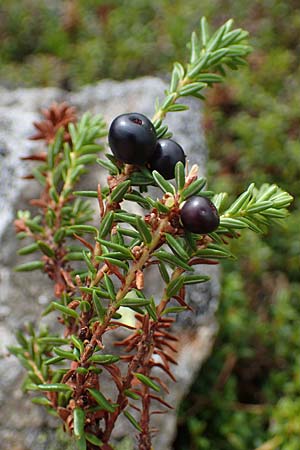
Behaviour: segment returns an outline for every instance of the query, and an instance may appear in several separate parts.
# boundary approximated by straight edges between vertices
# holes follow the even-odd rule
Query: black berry
[[[181,161],[185,166],[185,154],[181,146],[176,142],[170,139],[158,139],[156,147],[154,153],[151,158],[150,162],[150,166],[151,170],[157,170],[165,179],[169,180],[174,178],[175,174],[175,167],[177,162]]]
[[[118,116],[114,119],[110,127],[108,136],[109,144],[113,154],[121,161],[130,164],[142,165],[149,161],[154,152],[157,141],[155,129],[150,120],[144,115],[137,113],[131,113]]]
[[[212,232],[218,228],[220,220],[219,217],[218,212],[214,204],[208,199],[204,197],[200,196],[192,196],[185,202],[181,210],[181,221],[185,229],[191,232],[201,234],[206,234]]]

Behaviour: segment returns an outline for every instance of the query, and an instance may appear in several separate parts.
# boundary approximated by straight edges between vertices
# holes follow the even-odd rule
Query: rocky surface
[[[26,322],[39,320],[40,312],[48,301],[52,299],[52,287],[49,281],[39,273],[15,274],[11,269],[22,260],[15,254],[19,244],[15,238],[12,223],[17,209],[27,208],[27,201],[38,191],[38,184],[20,179],[29,171],[29,165],[20,161],[20,156],[33,152],[39,144],[27,140],[33,132],[32,122],[38,119],[41,107],[47,107],[54,101],[65,100],[74,105],[82,112],[89,110],[95,113],[102,112],[108,124],[117,114],[133,111],[142,112],[151,118],[155,98],[162,96],[166,85],[158,78],[145,78],[137,80],[124,82],[104,81],[93,86],[88,86],[75,93],[68,93],[52,88],[8,91],[0,88],[0,245],[0,402],[0,440],[2,450],[35,450],[66,449],[66,445],[61,442],[54,431],[57,423],[23,395],[21,387],[23,371],[16,359],[7,355],[7,346],[15,343],[14,333]],[[209,269],[213,280],[189,292],[189,300],[195,310],[195,314],[185,314],[176,326],[180,329],[180,350],[175,373],[179,383],[172,386],[170,396],[167,400],[176,406],[188,388],[211,349],[216,328],[214,317],[218,295],[217,269]],[[191,112],[172,113],[167,120],[170,130],[174,133],[174,137],[184,148],[189,157],[190,165],[197,162],[204,173],[207,156],[201,125],[201,115],[198,102],[190,102]],[[160,415],[158,426],[163,431],[157,435],[154,446],[156,450],[170,450],[176,426],[176,417],[174,412],[167,415]],[[93,189],[99,178],[99,167],[84,182],[86,187]],[[116,434],[118,438],[125,436],[129,428],[120,421]]]

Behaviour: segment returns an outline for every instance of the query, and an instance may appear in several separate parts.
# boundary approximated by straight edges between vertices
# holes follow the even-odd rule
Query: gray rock
[[[66,449],[65,441],[57,437],[55,430],[57,422],[46,414],[43,409],[31,404],[27,396],[23,395],[21,387],[23,371],[15,358],[7,355],[7,346],[15,343],[15,331],[29,321],[37,322],[44,307],[52,297],[52,284],[39,273],[23,274],[15,274],[12,269],[17,264],[25,261],[15,254],[19,245],[15,237],[12,223],[17,209],[28,209],[27,203],[38,191],[38,184],[20,179],[29,171],[30,164],[19,161],[21,156],[34,152],[40,145],[26,139],[33,133],[32,121],[38,120],[41,107],[47,107],[54,101],[66,100],[77,107],[82,112],[89,110],[95,113],[103,113],[108,124],[118,114],[131,111],[141,112],[151,117],[155,98],[163,95],[165,84],[162,80],[155,78],[145,78],[126,82],[104,81],[93,86],[88,86],[76,93],[67,93],[54,88],[42,89],[20,89],[13,91],[0,89],[0,167],[1,173],[0,196],[0,250],[1,254],[0,269],[0,368],[0,437],[2,449],[27,450]],[[217,304],[218,293],[217,270],[211,269],[207,270],[212,276],[213,281],[202,285],[189,293],[189,298],[195,310],[195,314],[186,314],[176,325],[180,334],[180,343],[178,363],[174,370],[178,383],[170,386],[170,395],[165,399],[176,406],[187,391],[203,362],[210,352],[216,330],[214,315]],[[201,114],[198,102],[189,101],[191,111],[171,114],[166,121],[176,140],[186,149],[191,165],[196,162],[204,174],[207,155],[201,124]],[[156,450],[170,450],[176,427],[175,411],[167,415],[160,415],[157,427],[164,431],[156,436],[154,444]],[[84,182],[85,187],[93,189],[100,178],[97,167]],[[120,421],[115,434],[118,439],[126,435],[129,427]]]

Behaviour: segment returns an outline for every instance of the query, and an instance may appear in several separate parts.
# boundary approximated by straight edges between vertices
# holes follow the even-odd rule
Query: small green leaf
[[[39,344],[46,345],[64,345],[69,344],[69,340],[67,339],[62,338],[53,336],[44,336],[46,337],[41,337],[37,339],[37,343]]]
[[[191,258],[190,257],[186,251],[183,246],[183,242],[177,237],[177,239],[173,236],[171,234],[165,233],[166,240],[168,244],[172,251],[173,251],[180,257],[187,261]]]
[[[134,376],[145,385],[149,387],[157,392],[160,392],[160,386],[152,380],[147,376],[143,374],[139,373],[133,373]]]
[[[104,216],[101,222],[99,229],[99,236],[100,238],[104,238],[110,231],[114,220],[114,213],[115,212],[111,211],[109,213]]]
[[[177,294],[180,289],[182,288],[184,281],[183,277],[181,276],[171,281],[168,286],[166,290],[166,293],[169,298],[170,298]]]
[[[187,275],[183,277],[183,283],[184,285],[197,284],[205,282],[210,280],[210,277],[205,275]]]
[[[52,348],[56,355],[66,359],[76,361],[78,361],[78,357],[73,353],[72,352],[63,350],[59,348]]]
[[[85,420],[85,413],[83,409],[76,407],[73,411],[73,430],[74,434],[77,439],[81,438],[84,434]]]
[[[166,193],[169,192],[167,193],[175,194],[176,191],[175,190],[174,186],[166,180],[164,178],[160,173],[155,170],[152,173],[154,179],[157,185]]]
[[[108,292],[111,299],[114,299],[116,294],[115,291],[114,285],[110,277],[106,274],[104,274],[104,278],[105,286]]]
[[[123,299],[122,299],[118,304],[123,307],[142,306],[148,305],[150,304],[150,300],[141,298],[137,298],[127,297]]]
[[[138,217],[137,215],[125,212],[116,212],[114,217],[116,221],[119,221],[131,224],[132,225],[136,225],[136,217]]]
[[[175,167],[175,177],[177,188],[177,189],[179,192],[183,189],[185,182],[185,169],[184,164],[180,161],[178,161]]]
[[[98,192],[96,191],[75,191],[74,190],[73,195],[78,196],[90,198],[98,198]]]
[[[163,315],[165,315],[169,313],[173,313],[177,314],[187,310],[187,307],[175,306],[174,307],[170,307],[165,309],[162,314]]]
[[[124,393],[126,396],[135,400],[139,400],[140,398],[140,396],[134,392],[128,389],[124,390]]]
[[[142,428],[141,427],[134,417],[126,410],[122,413],[124,413],[124,415],[135,428],[140,432],[142,432]]]
[[[52,384],[41,384],[37,386],[38,390],[44,391],[47,392],[67,392],[72,391],[72,388],[68,385],[61,383],[54,383]]]
[[[80,316],[79,315],[76,311],[61,304],[57,302],[52,302],[51,305],[52,311],[53,309],[59,311],[68,316],[72,317],[76,319]]]
[[[194,195],[195,195],[199,194],[201,190],[202,190],[206,183],[206,179],[205,178],[201,178],[196,180],[183,190],[181,195],[182,199],[183,200],[184,200]]]
[[[87,266],[89,271],[94,275],[96,273],[96,269],[93,264],[91,260],[91,258],[88,252],[82,251],[82,254],[85,262]]]
[[[55,356],[57,357],[53,357],[44,362],[44,363],[46,366],[54,364],[57,364],[64,360],[64,358],[63,357]]]
[[[110,198],[111,202],[120,202],[123,198],[124,196],[127,192],[131,184],[131,182],[130,180],[126,180],[117,185],[116,188],[114,188],[110,195]]]
[[[102,239],[98,238],[96,240],[100,243],[121,253],[128,258],[133,259],[132,253],[131,252],[128,248],[123,245],[120,245],[110,241],[106,241]]]
[[[87,450],[86,441],[86,439],[84,435],[82,436],[78,439],[76,441],[77,450]]]
[[[25,272],[42,269],[44,268],[44,263],[41,261],[34,261],[26,263],[16,266],[14,270],[17,272]]]
[[[163,250],[159,250],[161,251],[154,252],[153,255],[154,256],[161,261],[167,262],[173,266],[181,267],[182,268],[189,271],[193,271],[193,268],[176,256],[167,252]]]
[[[96,161],[100,166],[104,168],[110,172],[110,174],[114,175],[118,175],[119,171],[118,167],[110,161],[99,159],[96,160]]]
[[[42,241],[37,241],[38,246],[39,248],[46,256],[50,257],[54,257],[55,255],[54,251],[49,245]]]
[[[138,216],[136,219],[136,226],[142,237],[144,242],[147,244],[150,244],[152,240],[152,236],[150,231],[148,227],[142,218]]]
[[[107,261],[114,265],[121,268],[121,269],[128,270],[128,264],[121,260],[107,256],[107,254],[104,255],[95,257],[97,258],[94,258],[98,261]]]
[[[99,447],[104,445],[102,441],[96,436],[94,434],[88,433],[86,431],[85,436],[86,440],[92,444]]]
[[[25,255],[30,254],[38,250],[38,245],[37,243],[33,243],[18,250],[18,254],[21,255]]]
[[[88,391],[94,399],[102,408],[103,409],[111,413],[112,413],[115,411],[116,407],[111,404],[104,396],[100,391],[90,388],[92,389],[87,389]]]
[[[240,229],[247,228],[247,225],[243,222],[238,219],[234,218],[227,217],[221,216],[220,221],[220,226],[222,226],[230,229],[232,228],[236,229]]]
[[[105,316],[106,310],[103,306],[100,299],[97,294],[95,290],[94,290],[92,295],[94,306],[101,322],[103,322],[103,320]]]
[[[124,199],[138,204],[142,207],[148,209],[151,207],[151,206],[148,200],[141,195],[140,194],[130,193],[129,193],[124,195]]]
[[[74,225],[67,227],[67,229],[70,233],[82,233],[80,232],[88,233],[97,234],[98,230],[94,227],[89,225]]]
[[[71,340],[74,345],[78,350],[79,348],[80,353],[82,354],[84,351],[84,347],[83,343],[79,338],[74,335],[72,335],[71,338]]]
[[[51,402],[46,398],[44,397],[35,397],[31,399],[32,403],[40,405],[45,406],[51,407],[52,406]]]
[[[106,364],[112,364],[119,361],[120,358],[118,356],[114,355],[103,355],[93,354],[88,360],[96,363],[105,365]]]

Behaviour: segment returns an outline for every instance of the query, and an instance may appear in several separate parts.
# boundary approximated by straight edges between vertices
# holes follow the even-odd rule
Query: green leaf
[[[68,392],[72,391],[72,388],[68,385],[61,383],[54,383],[52,384],[41,384],[37,386],[38,390],[44,391],[47,392]]]
[[[65,359],[63,357],[55,356],[57,357],[53,357],[44,362],[44,363],[46,366],[59,363]]]
[[[39,344],[46,345],[64,345],[69,344],[69,340],[67,339],[62,338],[53,336],[46,336],[44,337],[39,337],[36,342]]]
[[[142,432],[142,428],[141,427],[134,417],[126,410],[123,413],[124,415],[135,428],[140,432]]]
[[[54,251],[49,245],[42,241],[37,241],[38,246],[42,253],[49,257],[53,257],[55,256],[55,252]]]
[[[184,244],[177,236],[177,239],[173,236],[171,234],[165,233],[166,240],[168,244],[172,251],[174,251],[178,256],[182,258],[186,261],[188,261],[190,258],[189,254],[186,251],[183,246]]]
[[[184,283],[184,280],[182,276],[179,277],[171,281],[167,287],[166,292],[167,296],[170,298],[177,294],[178,292],[182,287]]]
[[[84,352],[84,345],[82,341],[77,337],[75,335],[71,335],[71,340],[75,347],[79,350],[81,354]]]
[[[76,319],[80,316],[79,315],[76,311],[61,304],[57,302],[51,302],[51,308],[55,310],[59,311],[68,316],[72,317]]]
[[[51,407],[52,405],[51,403],[47,398],[43,397],[35,397],[31,399],[32,403],[39,405]]]
[[[178,161],[175,167],[175,177],[177,188],[177,189],[179,192],[183,189],[185,182],[185,169],[184,164],[180,161]]]
[[[111,299],[115,299],[116,294],[115,291],[114,285],[110,277],[106,274],[104,274],[104,280],[105,286],[108,292]]]
[[[159,264],[159,270],[163,280],[166,282],[164,283],[169,283],[170,279],[168,272],[165,266],[166,265],[161,262]]]
[[[74,191],[72,195],[79,196],[90,198],[98,198],[98,192],[96,191]]]
[[[88,433],[86,431],[85,436],[86,440],[92,444],[99,447],[104,445],[102,441],[96,436],[94,434]]]
[[[100,299],[97,294],[95,290],[94,289],[92,295],[94,306],[101,322],[103,322],[103,320],[105,316],[106,310],[103,306]]]
[[[88,269],[92,274],[94,276],[96,273],[96,269],[93,264],[91,260],[91,255],[87,252],[83,250],[82,253],[83,257]]]
[[[173,104],[168,107],[168,112],[175,112],[184,111],[189,109],[189,106],[188,105],[180,104]]]
[[[106,241],[102,239],[98,238],[96,240],[101,244],[105,245],[106,246],[123,254],[126,258],[133,259],[132,253],[131,252],[128,248],[124,246],[110,241]]]
[[[234,215],[236,213],[240,210],[246,208],[252,196],[253,190],[255,186],[253,182],[245,192],[240,195],[234,202],[226,212],[226,214],[230,214]]]
[[[131,182],[130,180],[126,180],[117,185],[116,188],[114,188],[110,195],[110,198],[111,202],[120,202],[123,198],[124,196],[127,192],[131,184]]]
[[[205,48],[209,39],[209,36],[208,25],[206,17],[202,17],[201,19],[200,26],[201,36],[202,46]]]
[[[38,245],[37,243],[33,243],[33,244],[28,245],[18,250],[18,254],[21,255],[27,255],[32,253],[38,250]]]
[[[105,215],[102,220],[99,229],[99,237],[102,238],[106,237],[106,235],[110,232],[114,219],[114,213],[115,212],[111,211]]]
[[[79,359],[76,354],[69,351],[66,351],[59,348],[53,348],[54,353],[63,358],[74,361],[78,361]]]
[[[17,272],[26,272],[35,270],[44,269],[44,263],[41,261],[31,261],[33,262],[29,262],[16,266],[14,270]]]
[[[94,399],[98,404],[100,406],[105,410],[111,413],[112,413],[115,411],[116,407],[111,404],[104,396],[101,392],[95,389],[91,388],[86,390],[88,390],[88,391]]]
[[[152,380],[147,376],[143,374],[139,373],[133,373],[134,376],[141,382],[145,385],[149,387],[157,392],[160,392],[160,386]]]
[[[174,186],[166,180],[165,181],[164,177],[160,174],[155,169],[152,173],[154,179],[157,185],[166,193],[169,192],[167,193],[175,194],[176,191],[175,190]]]
[[[175,306],[174,307],[170,307],[165,309],[162,314],[163,315],[165,315],[169,313],[173,313],[177,314],[187,310],[187,307]]]
[[[115,220],[118,221],[124,222],[132,225],[136,225],[136,218],[138,217],[137,215],[125,212],[121,211],[123,212],[116,212],[115,215]]]
[[[126,297],[123,299],[118,303],[119,305],[124,307],[141,306],[149,305],[150,304],[150,300],[146,299],[138,298]]]
[[[124,393],[126,396],[135,400],[139,400],[140,398],[140,396],[134,392],[128,389],[124,390]]]
[[[210,280],[210,277],[205,275],[187,275],[183,277],[183,283],[184,285],[197,284],[205,282]]]
[[[268,200],[270,201],[261,201],[248,208],[247,209],[247,214],[252,214],[262,212],[271,208],[273,204],[272,201]]]
[[[153,255],[154,256],[161,261],[167,262],[173,266],[180,267],[184,269],[189,271],[193,271],[193,268],[176,256],[167,252],[163,250],[159,250],[161,251],[154,252]]]
[[[188,96],[193,94],[207,87],[207,84],[202,82],[193,82],[195,83],[190,83],[180,89],[179,94],[182,96]]]
[[[74,225],[67,227],[67,229],[70,233],[75,233],[77,234],[82,232],[87,233],[97,234],[97,232],[98,232],[96,228],[90,225]]]
[[[222,226],[230,229],[232,228],[236,229],[240,229],[247,228],[247,225],[239,219],[221,216],[220,221],[220,226]]]
[[[181,196],[182,200],[184,200],[194,195],[197,195],[202,190],[206,183],[206,179],[205,178],[201,178],[196,180],[183,190]]]
[[[112,364],[119,361],[120,359],[118,356],[114,355],[103,355],[93,354],[88,360],[96,363],[105,365],[106,364]]]
[[[146,209],[149,209],[151,206],[148,200],[141,195],[136,193],[131,193],[129,194],[125,194],[124,197],[125,200],[131,201],[138,204],[142,207]]]
[[[143,240],[146,244],[150,244],[152,240],[152,235],[148,227],[142,218],[138,216],[136,219],[136,226]]]
[[[114,175],[118,175],[119,171],[118,167],[110,161],[99,159],[96,160],[96,161],[100,166],[104,168],[110,172],[110,174]]]
[[[122,268],[120,269],[128,270],[128,266],[127,263],[121,260],[107,256],[107,254],[104,255],[95,257],[97,258],[94,258],[98,261],[102,261],[106,262],[107,261],[116,266]]]
[[[84,434],[83,436],[82,436],[78,439],[76,440],[77,450],[87,450],[86,441]]]
[[[85,413],[83,409],[76,407],[73,411],[73,430],[74,434],[77,439],[81,438],[84,434],[85,420]]]

